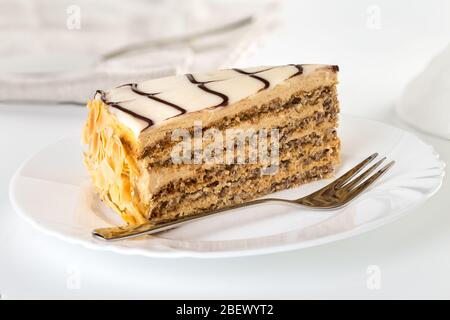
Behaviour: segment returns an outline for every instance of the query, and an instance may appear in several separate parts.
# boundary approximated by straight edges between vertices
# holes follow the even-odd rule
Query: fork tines
[[[381,159],[372,165],[365,171],[358,175],[364,168],[371,163],[378,157],[378,153],[374,153],[351,169],[344,174],[335,181],[335,188],[345,189],[349,192],[360,193],[377,180],[391,168],[395,163],[395,161],[391,161],[375,173],[369,177],[369,175],[377,169],[386,159],[386,157],[381,158]]]

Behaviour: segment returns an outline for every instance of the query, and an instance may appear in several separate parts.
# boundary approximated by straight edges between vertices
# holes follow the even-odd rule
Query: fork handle
[[[178,227],[188,222],[202,219],[206,217],[226,211],[269,202],[279,202],[298,205],[302,205],[300,203],[294,200],[271,198],[264,198],[238,204],[206,212],[179,218],[178,219],[164,220],[156,222],[147,222],[137,226],[126,226],[102,228],[95,229],[92,233],[94,238],[108,241],[119,240],[157,233]]]

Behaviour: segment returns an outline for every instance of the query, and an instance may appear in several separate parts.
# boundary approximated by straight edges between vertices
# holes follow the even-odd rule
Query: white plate
[[[424,143],[411,133],[374,121],[342,115],[340,130],[342,145],[342,164],[336,175],[341,174],[370,154],[377,152],[396,161],[396,165],[372,188],[344,209],[320,213],[283,205],[264,205],[234,211],[189,224],[153,237],[106,243],[93,239],[90,234],[93,228],[120,223],[116,215],[102,204],[92,191],[86,171],[82,164],[81,147],[78,137],[64,139],[45,148],[23,164],[11,181],[10,196],[14,207],[22,216],[42,231],[67,241],[79,243],[93,249],[111,250],[119,253],[144,255],[154,257],[225,257],[264,254],[303,248],[335,241],[368,231],[399,218],[411,208],[423,202],[437,191],[441,185],[444,174],[444,164],[430,145]],[[330,179],[277,193],[277,197],[296,198],[309,193],[327,184]]]

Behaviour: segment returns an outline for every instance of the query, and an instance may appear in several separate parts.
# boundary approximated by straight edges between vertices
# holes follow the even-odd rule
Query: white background
[[[442,188],[432,199],[397,222],[357,237],[318,247],[286,253],[244,258],[208,260],[183,259],[175,260],[161,260],[88,250],[80,246],[66,243],[38,232],[13,211],[8,198],[8,183],[20,163],[44,146],[65,136],[79,132],[86,114],[84,108],[75,106],[33,106],[0,104],[0,293],[4,299],[26,298],[251,298],[450,298],[450,185],[447,177]],[[393,108],[406,83],[424,67],[431,58],[450,42],[450,2],[445,0],[423,1],[321,1],[287,1],[282,11],[282,25],[267,41],[264,47],[259,48],[242,64],[249,65],[296,63],[327,63],[340,65],[340,98],[343,113],[354,114],[378,120],[408,129],[396,117]],[[450,162],[450,142],[417,133],[424,140],[434,145],[444,161]],[[367,286],[368,276],[367,269],[375,264],[380,270],[380,289],[374,290]]]

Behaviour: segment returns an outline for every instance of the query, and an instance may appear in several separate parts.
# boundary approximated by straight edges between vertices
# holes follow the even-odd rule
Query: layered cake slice
[[[98,91],[88,104],[89,114],[83,133],[83,142],[87,145],[84,160],[95,187],[102,200],[119,214],[129,224],[138,224],[149,220],[170,219],[236,204],[276,191],[294,187],[315,180],[330,176],[339,161],[340,143],[336,133],[339,109],[336,88],[338,67],[325,65],[287,65],[274,67],[256,67],[245,69],[230,69],[201,74],[189,74],[123,85],[107,91]]]

